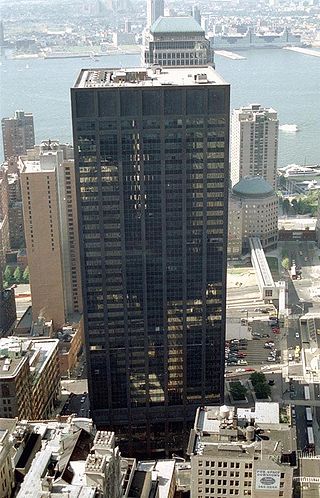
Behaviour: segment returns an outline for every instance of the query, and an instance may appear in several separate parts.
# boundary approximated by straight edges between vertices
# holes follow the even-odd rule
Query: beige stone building
[[[68,376],[71,370],[76,364],[80,353],[82,349],[83,341],[83,320],[82,318],[78,321],[74,321],[72,324],[63,326],[61,331],[59,334],[59,360],[60,372],[62,376]]]
[[[32,298],[33,319],[37,320],[40,315],[47,320],[52,319],[55,331],[62,327],[73,313],[82,311],[78,235],[78,228],[75,189],[74,166],[73,160],[65,160],[63,150],[57,149],[51,149],[50,145],[42,147],[38,160],[31,161],[20,157],[22,197],[23,201],[24,222]]]
[[[0,166],[0,265],[2,264],[3,267],[5,267],[6,257],[6,252],[10,249],[9,230],[9,216],[8,183],[8,177],[6,169]]]
[[[26,153],[27,149],[34,147],[35,140],[33,114],[22,111],[16,111],[12,118],[3,118],[1,122],[2,126],[2,131],[4,155],[6,160]]]
[[[278,132],[279,124],[277,113],[273,108],[265,108],[257,103],[237,109],[233,110],[231,122],[231,178],[232,186],[239,182],[244,176],[262,176],[275,190],[277,183]]]
[[[0,419],[0,498],[10,498],[12,495],[12,491],[14,487],[14,469],[12,463],[12,446],[11,431],[15,424],[14,420],[9,420],[1,421]]]
[[[13,343],[9,344],[9,340],[0,339],[0,350],[2,358],[0,360],[0,417],[5,418],[11,418],[18,417],[19,419],[32,418],[31,377],[30,367],[27,355],[22,355],[20,346]]]
[[[0,419],[0,498],[9,498],[14,495],[18,498],[47,498],[51,497],[72,498],[136,498],[173,498],[175,493],[175,460],[165,460],[137,462],[132,458],[122,457],[113,432],[97,431],[90,419],[71,416],[47,421],[20,421],[12,419]]]
[[[293,430],[289,425],[280,423],[279,405],[275,403],[256,403],[254,410],[225,407],[202,407],[198,409],[193,430],[191,431],[188,448],[191,461],[191,498],[200,498],[241,497],[262,498],[266,496],[291,498],[293,486],[293,472],[296,467],[296,448],[293,436]]]
[[[250,251],[249,242],[249,237],[259,237],[263,248],[270,249],[277,245],[278,237],[278,198],[272,186],[261,177],[246,177],[241,179],[233,188],[229,197],[228,244],[228,251],[229,257],[239,257],[241,253]]]
[[[0,417],[6,418],[33,419],[49,418],[54,411],[54,407],[60,393],[60,376],[58,356],[58,339],[25,340],[12,336],[0,339]]]

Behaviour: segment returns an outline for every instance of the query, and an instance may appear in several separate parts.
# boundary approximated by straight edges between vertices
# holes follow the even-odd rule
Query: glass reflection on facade
[[[196,408],[201,404],[219,403],[223,400],[226,258],[229,124],[229,86],[216,84],[198,85],[147,86],[135,81],[134,85],[114,85],[89,88],[76,87],[72,89],[74,140],[77,169],[86,344],[91,411],[97,425],[127,428],[128,441],[149,447],[176,449],[182,443],[171,434],[181,432],[194,417]]]

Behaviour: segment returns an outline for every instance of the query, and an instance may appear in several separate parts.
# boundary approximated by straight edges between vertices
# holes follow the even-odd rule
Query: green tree
[[[13,272],[12,268],[11,267],[7,265],[4,272],[3,276],[5,281],[7,285],[6,285],[7,287],[13,284],[14,283]]]
[[[23,282],[24,283],[29,283],[29,267],[27,266],[24,271],[23,274],[23,278],[22,276]]]
[[[262,372],[254,372],[250,375],[250,379],[253,386],[258,385],[256,384],[266,383],[266,377],[264,373]]]
[[[15,270],[13,275],[14,281],[17,284],[21,283],[22,274],[21,270],[19,266],[17,266]]]
[[[286,268],[284,269],[289,270],[290,266],[290,262],[288,257],[284,257],[282,260],[281,264],[283,268]]]
[[[234,400],[244,400],[246,396],[247,390],[248,389],[244,386],[242,384],[240,381],[235,381],[230,384],[230,393],[232,396]]]
[[[296,200],[295,198],[291,200],[291,205],[293,209],[295,214],[298,212],[298,203],[297,198]]]
[[[265,382],[263,383],[257,383],[255,386],[255,393],[257,398],[260,399],[267,399],[271,394],[271,387]]]
[[[286,199],[288,198],[284,199],[282,205],[283,211],[285,214],[289,214],[290,210],[290,203],[288,199]]]

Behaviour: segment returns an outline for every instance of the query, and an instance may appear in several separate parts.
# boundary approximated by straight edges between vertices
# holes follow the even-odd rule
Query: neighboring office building
[[[241,207],[241,201],[237,198],[235,198],[232,194],[229,194],[228,211],[228,258],[233,259],[238,259],[242,254],[243,223],[242,218],[243,215]]]
[[[1,280],[2,274],[0,277],[0,337],[8,334],[11,330],[16,320],[17,316],[16,311],[15,295],[14,286],[7,289],[3,289]],[[0,272],[1,270],[1,264],[0,266]]]
[[[16,311],[15,295],[14,286],[7,289],[3,289],[3,266],[0,260],[0,338],[8,334],[11,330],[16,320],[17,316]]]
[[[66,143],[60,143],[60,141],[56,139],[49,139],[47,140],[43,140],[40,144],[36,145],[32,148],[27,150],[26,155],[26,159],[32,161],[39,161],[42,154],[46,152],[55,152],[59,151],[59,153],[63,152],[63,159],[68,161],[74,158],[74,153],[72,144]]]
[[[13,118],[4,118],[1,120],[2,126],[2,131],[4,155],[5,160],[8,160],[12,157],[17,157],[26,153],[26,151],[34,146],[35,140],[33,114],[22,111],[16,111]]]
[[[9,234],[10,248],[11,250],[25,248],[24,226],[23,219],[23,211],[21,191],[21,187],[20,176],[18,173],[10,174],[8,169],[8,190],[9,212]]]
[[[160,17],[164,17],[164,0],[147,0],[147,28],[150,28],[155,21]]]
[[[68,376],[73,368],[75,367],[79,356],[82,350],[83,344],[83,320],[81,317],[80,321],[75,322],[70,325],[63,326],[61,332],[58,332],[59,346],[59,360],[60,372],[62,376]]]
[[[39,340],[43,339],[56,338],[59,340],[58,350],[60,374],[64,377],[69,376],[70,372],[76,365],[78,358],[82,351],[83,343],[83,320],[81,315],[75,315],[70,318],[70,322],[62,326],[58,332],[54,332],[52,320],[46,322],[44,318],[40,318],[35,322],[32,321],[32,316],[29,308],[21,318],[15,328],[15,335],[19,337],[27,338],[31,339],[36,338]]]
[[[173,498],[175,495],[176,485],[175,466],[177,461],[168,459],[169,460],[147,461],[142,461],[138,462],[137,467],[134,473],[128,495],[128,498],[140,497],[143,498],[155,497],[162,498]]]
[[[299,477],[294,478],[295,489],[298,494],[301,498],[312,498],[320,496],[320,488],[319,465],[319,455],[312,455],[302,454],[299,460]]]
[[[144,61],[145,65],[159,65],[163,67],[178,66],[201,66],[214,65],[214,54],[209,41],[205,36],[205,32],[195,19],[191,17],[161,17],[156,20],[150,28],[150,33],[146,34],[144,53]]]
[[[320,246],[320,191],[318,197],[318,202],[317,217],[315,229],[316,237],[316,241],[319,248]]]
[[[73,312],[81,312],[82,306],[79,259],[78,230],[75,193],[74,164],[73,160],[64,160],[62,149],[53,150],[49,147],[40,152],[39,160],[31,161],[20,158],[21,166],[21,180],[24,216],[24,222],[32,299],[33,321],[37,320],[40,315],[48,320],[52,319],[55,331],[63,326]]]
[[[9,231],[9,212],[8,189],[8,175],[6,169],[0,166],[0,263],[4,268],[6,265],[6,253],[10,250]]]
[[[25,340],[13,336],[0,339],[0,412],[0,417],[6,418],[33,419],[48,418],[52,413],[60,391],[60,376],[58,360],[58,340],[54,339],[44,340]]]
[[[277,244],[278,240],[278,197],[270,184],[261,177],[245,177],[240,180],[232,189],[229,201],[229,222],[228,255],[231,257],[239,257],[242,253],[250,251],[249,241],[249,237],[259,237],[263,248],[268,249],[274,248]]]
[[[129,430],[122,440],[124,447],[145,452],[156,446],[159,450],[181,448],[183,443],[181,439],[194,415],[197,406],[206,402],[219,403],[223,396],[226,271],[228,174],[228,137],[229,87],[211,67],[189,68],[107,70],[82,70],[72,91],[73,123],[81,240],[81,265],[83,274],[84,322],[91,412],[95,423]],[[99,133],[88,125],[99,117]]]
[[[19,421],[11,419],[0,419],[0,474],[7,477],[7,483],[0,481],[0,496],[11,496],[9,491],[14,490],[14,496],[21,498],[63,497],[74,498],[137,498],[173,498],[175,489],[175,460],[163,460],[138,462],[134,459],[122,457],[115,443],[115,433],[104,431],[96,432],[90,419],[71,416],[48,421]],[[1,487],[7,485],[8,495],[1,494]]]
[[[202,25],[201,20],[201,13],[199,7],[197,5],[193,5],[192,8],[191,14],[192,16],[200,26]]]
[[[191,432],[188,449],[191,461],[191,498],[217,498],[221,496],[231,497],[236,496],[243,497],[262,498],[266,496],[291,498],[293,487],[293,473],[297,466],[296,447],[294,429],[288,425],[280,422],[279,409],[279,403],[267,403],[257,402],[254,411],[250,409],[238,409],[224,406],[219,409],[211,406],[198,408],[194,426]]]
[[[15,425],[16,422],[12,420],[0,420],[0,498],[11,498],[15,480],[13,463],[12,461],[13,451],[12,444],[11,431]]]
[[[265,108],[258,104],[254,104],[233,110],[231,124],[231,181],[233,186],[246,176],[262,176],[276,191],[277,185],[277,167],[278,145],[278,131],[279,123],[277,113],[273,108]]]

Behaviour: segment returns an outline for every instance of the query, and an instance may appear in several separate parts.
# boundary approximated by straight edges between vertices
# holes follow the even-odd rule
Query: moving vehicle
[[[314,436],[312,427],[307,427],[307,431],[308,445],[308,449],[310,452],[314,451],[315,446],[314,441]]]
[[[292,280],[296,280],[297,278],[296,266],[294,265],[291,267],[290,274]]]
[[[310,390],[309,386],[304,386],[304,396],[305,400],[310,400]]]
[[[307,424],[308,426],[312,426],[313,420],[312,414],[311,407],[306,407],[305,411],[306,415]]]

